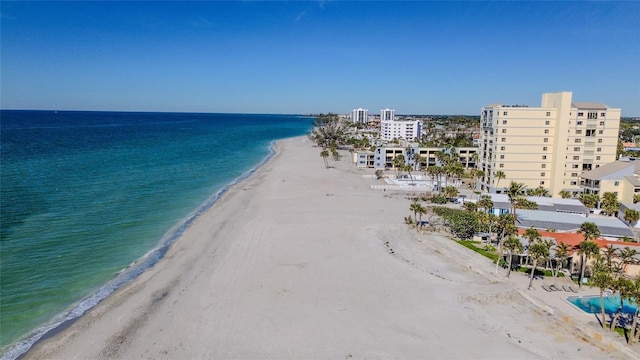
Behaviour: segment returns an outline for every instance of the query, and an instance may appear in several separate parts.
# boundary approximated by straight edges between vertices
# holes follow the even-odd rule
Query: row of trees
[[[581,193],[578,198],[587,208],[591,209],[595,208],[599,205],[604,214],[611,216],[615,215],[621,206],[617,199],[617,194],[613,192],[604,192],[601,199],[598,194],[588,193]],[[542,185],[534,189],[527,189],[523,192],[528,196],[543,196],[547,197],[552,195]],[[625,209],[624,218],[629,224],[634,223],[640,220],[640,213],[633,209]],[[498,187],[499,181],[507,176],[503,171],[497,171],[494,175],[497,180],[496,183],[496,187]],[[475,181],[478,178],[482,178],[485,173],[479,170],[472,171],[471,174]],[[569,198],[573,195],[569,191],[563,190],[558,193],[563,198]],[[640,202],[640,193],[633,196],[633,202],[636,203]],[[509,189],[507,189],[508,194]]]
[[[335,161],[339,159],[338,147],[353,141],[353,127],[351,123],[340,120],[337,114],[331,113],[318,115],[314,121],[312,130],[308,136],[316,145],[322,148],[320,155],[323,159],[326,168],[329,167],[328,158],[331,154]]]

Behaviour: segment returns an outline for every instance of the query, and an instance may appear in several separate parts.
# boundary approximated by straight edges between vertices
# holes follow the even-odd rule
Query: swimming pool
[[[571,303],[587,313],[600,313],[600,296],[573,296],[566,299]],[[604,299],[605,313],[612,314],[617,311],[620,301],[619,295],[610,295],[603,298]],[[628,300],[624,300],[622,312],[631,314],[635,313],[636,307],[636,303],[630,303]]]

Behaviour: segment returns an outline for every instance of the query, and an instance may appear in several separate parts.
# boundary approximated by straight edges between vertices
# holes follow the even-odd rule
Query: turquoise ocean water
[[[5,111],[0,112],[0,196],[0,344],[3,349],[3,358],[13,358],[20,355],[44,334],[70,319],[77,318],[123,283],[135,277],[162,257],[169,246],[200,213],[210,207],[229,185],[249,175],[271,155],[270,145],[274,140],[306,134],[311,128],[312,118],[300,116],[272,115],[37,111]]]

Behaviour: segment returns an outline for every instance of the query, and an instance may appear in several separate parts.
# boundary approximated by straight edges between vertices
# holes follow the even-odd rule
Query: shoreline
[[[619,352],[608,353],[560,328],[545,313],[524,298],[511,282],[489,276],[493,270],[492,264],[440,234],[420,235],[401,221],[410,210],[404,193],[372,191],[372,181],[361,178],[368,171],[354,168],[346,151],[340,161],[329,161],[333,167],[325,170],[317,149],[304,136],[278,141],[277,154],[254,174],[236,185],[190,226],[159,263],[113,293],[61,333],[33,347],[24,358],[156,358],[163,359],[204,357],[223,358],[422,358],[436,354],[443,358],[626,358]]]
[[[64,332],[87,313],[111,296],[115,292],[128,283],[136,280],[140,275],[154,267],[158,262],[163,260],[174,243],[182,237],[189,227],[214,206],[229,190],[247,180],[256,173],[277,155],[277,143],[287,139],[278,139],[270,142],[268,149],[269,153],[255,165],[227,184],[213,194],[203,202],[193,211],[169,229],[160,239],[156,245],[142,256],[118,272],[106,283],[102,285],[94,292],[72,304],[68,309],[56,315],[48,322],[31,331],[26,337],[12,344],[8,345],[0,355],[0,359],[22,359],[38,344]],[[302,138],[306,135],[296,136]]]

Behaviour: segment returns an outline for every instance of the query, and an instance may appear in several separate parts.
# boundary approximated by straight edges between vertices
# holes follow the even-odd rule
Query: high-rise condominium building
[[[353,109],[351,114],[351,118],[353,123],[361,123],[365,124],[368,123],[368,109],[359,108],[357,109]]]
[[[394,110],[387,108],[386,109],[380,110],[380,120],[383,121],[393,121],[395,118],[395,110]]]
[[[395,110],[385,109],[381,111],[381,138],[387,141],[391,141],[394,139],[412,141],[421,137],[421,122],[418,120],[405,120],[403,119],[395,120]]]
[[[510,106],[493,104],[483,108],[481,112],[481,133],[478,169],[484,171],[484,176],[481,180],[481,189],[490,192],[502,192],[514,181],[525,184],[530,189],[542,187],[548,190],[551,196],[560,198],[560,191],[565,190],[574,194],[580,192],[580,174],[616,160],[616,156],[621,110],[598,103],[586,103],[572,102],[572,92],[543,93],[541,107],[531,107],[519,105]],[[501,171],[505,178],[495,174]]]

